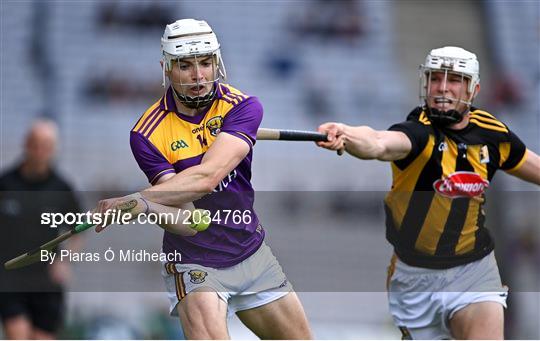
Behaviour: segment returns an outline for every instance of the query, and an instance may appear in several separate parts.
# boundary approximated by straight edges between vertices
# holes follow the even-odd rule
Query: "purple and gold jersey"
[[[209,149],[219,133],[228,133],[245,141],[250,147],[249,153],[228,176],[224,178],[213,192],[194,202],[195,207],[210,210],[215,219],[207,230],[192,237],[184,237],[164,231],[163,252],[170,253],[176,251],[182,254],[182,263],[189,263],[218,268],[233,266],[247,258],[258,249],[264,238],[264,232],[253,209],[254,193],[251,183],[252,148],[255,143],[257,130],[262,119],[263,109],[257,98],[248,96],[228,85],[217,83],[217,94],[211,105],[202,113],[193,117],[184,115],[177,110],[171,87],[164,96],[144,113],[131,131],[130,143],[135,159],[151,184],[155,184],[164,174],[177,173],[200,163],[205,153]]]

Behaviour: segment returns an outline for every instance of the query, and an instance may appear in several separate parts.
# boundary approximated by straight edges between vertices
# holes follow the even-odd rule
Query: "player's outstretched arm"
[[[518,169],[506,172],[509,174],[517,177],[521,179],[535,184],[540,185],[540,156],[528,149],[527,150],[526,159],[522,165]]]
[[[318,129],[319,132],[328,134],[329,142],[322,142],[316,143],[320,146],[328,149],[335,150],[343,149],[353,156],[363,159],[377,159],[383,161],[392,161],[405,158],[411,150],[412,146],[411,142],[408,137],[404,133],[396,131],[378,131],[366,126],[353,127],[340,123],[329,122],[321,125]]]

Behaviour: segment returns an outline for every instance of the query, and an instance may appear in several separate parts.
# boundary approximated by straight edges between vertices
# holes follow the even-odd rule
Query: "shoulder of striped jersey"
[[[250,96],[243,93],[239,90],[235,88],[228,84],[221,84],[220,82],[219,87],[220,87],[221,99],[235,106],[243,102],[249,98]]]
[[[154,120],[155,116],[159,114],[161,111],[160,105],[161,99],[160,99],[147,109],[139,119],[134,126],[131,131],[141,133],[146,130],[151,125]]]
[[[418,119],[419,122],[425,125],[431,125],[431,123],[428,118],[424,111],[422,111],[419,116]]]
[[[488,112],[476,109],[470,113],[470,122],[476,125],[481,128],[498,132],[504,133],[508,133],[508,129],[506,125],[500,121],[494,116]]]

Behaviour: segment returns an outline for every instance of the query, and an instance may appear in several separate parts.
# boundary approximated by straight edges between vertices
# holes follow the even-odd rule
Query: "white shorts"
[[[452,338],[449,326],[449,321],[457,311],[472,303],[489,301],[498,302],[506,308],[506,301],[508,289],[502,285],[494,254],[494,252],[477,261],[448,269],[438,270],[409,266],[395,257],[389,269],[388,295],[390,312],[396,325],[402,332],[405,337],[409,336],[415,339],[447,339]]]
[[[166,263],[162,272],[164,278],[170,305],[170,314],[174,316],[178,315],[176,307],[181,300],[192,291],[197,289],[215,291],[221,299],[228,304],[228,314],[231,315],[237,312],[261,306],[281,298],[293,290],[291,285],[284,274],[280,265],[268,246],[263,242],[259,249],[252,255],[240,263],[231,267],[217,269],[194,264],[180,264]]]

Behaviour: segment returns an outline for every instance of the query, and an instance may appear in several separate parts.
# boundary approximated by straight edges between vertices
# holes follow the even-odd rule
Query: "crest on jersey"
[[[490,159],[489,155],[489,151],[487,145],[484,145],[480,150],[480,162],[481,164],[485,164],[489,163]]]
[[[204,282],[207,275],[207,272],[200,270],[192,270],[188,273],[190,276],[190,281],[195,284],[199,284]]]
[[[221,130],[221,128],[223,123],[223,119],[221,116],[217,116],[212,118],[206,123],[206,127],[209,131],[212,136],[217,136]]]
[[[443,152],[443,151],[447,151],[448,150],[448,146],[446,142],[444,142],[444,141],[440,143],[438,147],[438,151]]]
[[[435,181],[432,185],[436,192],[446,197],[455,198],[463,197],[472,198],[483,194],[485,190],[489,185],[489,181],[484,179],[479,174],[472,172],[461,171],[450,174],[448,177]]]

